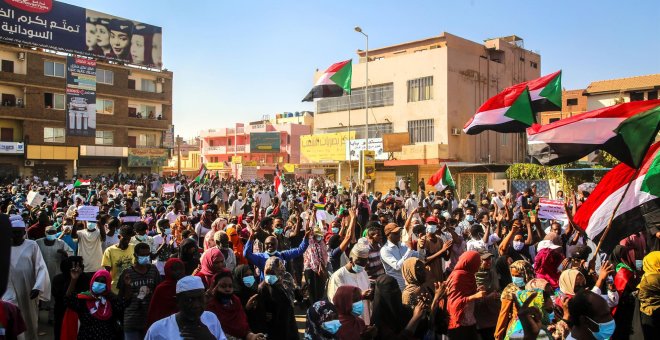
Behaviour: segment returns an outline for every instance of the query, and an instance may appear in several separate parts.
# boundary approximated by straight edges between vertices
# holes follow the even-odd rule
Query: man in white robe
[[[366,272],[365,268],[369,262],[369,250],[367,246],[358,243],[352,248],[349,259],[349,263],[335,271],[330,278],[327,284],[327,292],[328,300],[332,302],[337,289],[342,286],[353,286],[357,287],[361,290],[364,307],[362,317],[366,325],[370,325],[371,304],[370,300],[373,300],[373,292],[370,288],[369,276]]]
[[[61,272],[60,265],[63,259],[69,256],[73,256],[73,250],[63,241],[56,238],[57,229],[53,226],[49,226],[45,228],[46,237],[35,240],[38,246],[47,267],[49,278],[53,278]],[[49,311],[49,322],[54,321],[54,301],[52,298],[48,303],[42,304],[42,307],[46,307]]]
[[[25,233],[25,224],[21,217],[17,215],[13,215],[9,218],[12,224],[12,242],[9,277],[7,289],[2,298],[3,301],[11,302],[19,307],[27,328],[26,332],[24,333],[25,339],[38,339],[38,300],[46,301],[50,301],[50,280],[46,264],[36,242],[32,240],[28,240],[24,239]]]

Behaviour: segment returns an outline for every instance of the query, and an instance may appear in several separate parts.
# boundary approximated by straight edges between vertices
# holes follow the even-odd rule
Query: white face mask
[[[181,224],[183,226],[187,226],[188,222],[186,221],[182,221]]]

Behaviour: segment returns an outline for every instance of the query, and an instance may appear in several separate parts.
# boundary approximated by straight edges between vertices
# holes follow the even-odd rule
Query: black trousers
[[[320,277],[317,273],[310,269],[306,269],[304,272],[305,282],[306,280],[308,294],[311,305],[312,304],[325,298],[325,279]]]

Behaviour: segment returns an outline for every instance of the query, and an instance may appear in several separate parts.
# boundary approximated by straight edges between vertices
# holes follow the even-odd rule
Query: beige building
[[[369,138],[377,138],[389,132],[409,132],[410,139],[400,152],[393,153],[388,160],[377,163],[375,190],[390,188],[396,179],[406,176],[414,189],[421,178],[427,179],[444,163],[451,165],[454,175],[476,169],[484,174],[463,181],[464,191],[492,185],[495,177],[486,174],[504,170],[495,169],[494,164],[505,164],[525,160],[525,141],[523,136],[488,132],[473,136],[465,135],[461,130],[482,103],[508,86],[539,77],[541,68],[540,54],[524,49],[522,38],[516,36],[488,39],[481,44],[447,33],[434,37],[370,50],[368,64],[365,51],[358,51],[359,63],[353,64],[352,95],[318,100],[314,120],[315,134],[348,131],[350,99],[350,124],[358,139],[365,138],[364,84],[367,64],[369,79]],[[349,177],[346,164],[339,163],[339,176],[344,182]],[[356,162],[352,167],[356,179]],[[316,72],[316,79],[322,73]]]
[[[587,111],[587,99],[584,89],[578,89],[574,90],[568,90],[562,91],[562,110],[560,111],[540,112],[540,121],[542,125],[548,124],[564,118],[572,117],[574,115],[582,113]]]
[[[660,74],[647,75],[591,82],[584,93],[587,98],[587,109],[590,111],[625,102],[658,99],[658,92],[660,89]]]

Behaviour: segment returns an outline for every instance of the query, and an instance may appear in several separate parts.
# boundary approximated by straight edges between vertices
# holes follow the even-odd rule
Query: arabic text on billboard
[[[66,121],[67,131],[67,135],[74,136],[83,136],[90,137],[95,136],[96,120],[96,61],[89,59],[73,57],[67,57],[66,88],[67,117]]]
[[[280,153],[280,132],[264,132],[262,133],[250,133],[250,153]]]
[[[162,29],[157,27],[52,0],[6,0],[0,3],[0,41],[43,48],[154,68],[162,69]]]
[[[135,148],[128,148],[128,167],[142,167],[163,166],[166,164],[168,157],[167,150],[163,149]]]
[[[346,146],[346,159],[349,159],[353,161],[358,161],[361,150],[366,150],[366,139],[352,139],[349,144],[347,141]],[[383,151],[383,138],[369,138],[369,150],[375,151],[375,160],[388,160],[388,153]]]
[[[346,144],[349,138],[355,138],[355,131],[351,131],[349,136],[348,132],[331,133],[308,135],[303,135],[300,137],[301,159],[301,163],[311,163],[333,161],[341,161],[346,160]]]

